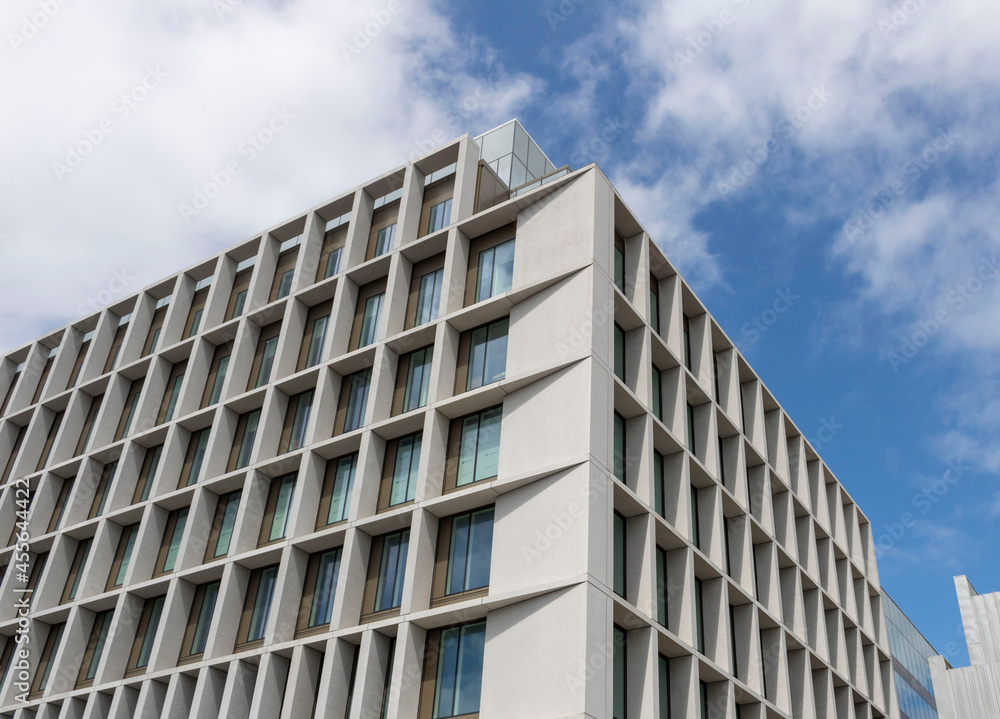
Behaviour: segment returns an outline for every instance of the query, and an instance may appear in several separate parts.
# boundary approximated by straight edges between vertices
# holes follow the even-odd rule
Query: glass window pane
[[[479,259],[478,282],[476,293],[476,302],[490,298],[492,295],[495,248],[490,248],[480,253]]]
[[[293,495],[295,479],[295,475],[287,475],[281,479],[273,517],[269,535],[269,541],[273,541],[284,537],[286,532],[287,526],[288,514]]]
[[[613,719],[626,719],[626,650],[627,636],[625,632],[616,626],[614,630],[613,667]]]
[[[625,288],[624,283],[624,253],[617,247],[615,248],[614,265],[614,281],[619,290],[623,292]]]
[[[313,398],[314,390],[309,390],[298,395],[289,442],[288,451],[292,451],[301,448],[305,442],[306,435]]]
[[[138,525],[133,525],[125,530],[128,534],[121,564],[115,578],[114,586],[120,586],[123,582],[128,569],[138,530]]]
[[[376,595],[375,611],[382,611],[400,606],[408,545],[409,529],[384,537]]]
[[[489,586],[490,578],[494,516],[494,508],[489,508],[473,513],[472,518],[471,539],[469,555],[469,566],[466,583],[468,589],[475,589]]]
[[[613,525],[614,535],[614,564],[613,591],[620,596],[625,597],[626,588],[625,571],[626,573],[625,540],[625,518],[615,512]]]
[[[616,478],[623,482],[626,482],[626,427],[624,418],[616,412],[614,418],[614,444],[613,471]]]
[[[496,476],[498,472],[500,433],[502,410],[498,409],[487,410],[482,413],[479,428],[479,438],[476,456],[476,468],[475,477],[476,481]]]
[[[149,601],[153,601],[145,632],[136,663],[136,668],[144,667],[148,665],[159,624],[161,618],[162,610],[165,598],[161,596]]]
[[[339,572],[341,549],[337,548],[323,553],[320,557],[315,587],[308,625],[310,627],[327,624],[331,621],[336,589],[336,583]]]
[[[255,388],[261,387],[269,381],[271,371],[273,366],[278,338],[276,335],[266,340],[264,346],[262,353],[262,357],[255,382]]]
[[[491,296],[495,296],[503,293],[509,291],[512,285],[512,280],[515,244],[512,239],[496,247],[495,252],[493,276],[493,283]]]
[[[390,506],[413,500],[415,496],[415,490],[420,456],[422,433],[418,433],[398,439],[396,459],[389,502]]]
[[[344,431],[351,431],[358,428],[363,424],[370,374],[370,370],[365,370],[349,376],[348,380],[351,384],[348,399]]]
[[[427,401],[430,377],[430,371],[433,354],[433,348],[431,347],[413,352],[410,357],[402,411],[407,412],[426,405]]]
[[[485,642],[485,620],[473,624],[442,630],[440,642],[433,712],[434,719],[477,713],[480,707],[483,657]]]
[[[218,540],[214,554],[215,557],[223,556],[228,553],[239,506],[239,502],[241,497],[241,492],[237,491],[229,495],[226,505]]]
[[[217,403],[220,399],[230,359],[230,355],[221,359],[218,366],[218,369],[208,403],[210,405]]]
[[[384,297],[384,292],[371,297],[366,300],[359,341],[359,347],[363,347],[371,344],[377,340],[382,302]]]
[[[102,613],[94,620],[100,623],[97,628],[98,633],[97,640],[85,677],[88,681],[94,679],[98,668],[109,631],[113,613],[112,611],[107,611]]]
[[[185,374],[180,374],[175,379],[171,388],[171,392],[164,418],[164,422],[168,422],[172,420],[180,394],[181,387]]]
[[[469,539],[471,524],[471,515],[462,515],[452,519],[451,538],[451,544],[449,557],[446,595],[466,591],[466,579],[469,561]]]
[[[255,410],[247,416],[242,439],[236,462],[236,469],[246,467],[249,463],[254,444],[260,416],[260,410]]]
[[[443,268],[434,272],[421,276],[415,317],[415,327],[438,318]]]
[[[314,366],[320,362],[321,358],[330,317],[328,315],[323,317],[316,319],[314,323],[306,360],[306,368]]]
[[[343,457],[338,460],[330,502],[327,523],[331,524],[346,519],[349,506],[349,498],[356,465],[357,454],[353,454],[347,457]]]
[[[209,436],[209,429],[207,428],[198,432],[192,436],[192,441],[196,442],[195,449],[186,485],[189,486],[197,481],[200,473]]]
[[[258,584],[253,607],[247,641],[254,641],[262,639],[266,631],[266,627],[272,600],[277,571],[277,567],[269,567],[262,570]]]
[[[509,323],[509,318],[505,318],[490,325],[488,331],[486,362],[483,379],[484,383],[490,383],[498,381],[505,377]]]
[[[164,572],[172,571],[176,565],[176,561],[184,531],[188,514],[188,508],[182,508],[178,513],[173,532],[171,536],[163,568]]]
[[[343,248],[338,248],[331,251],[327,258],[327,263],[325,269],[324,278],[328,278],[333,276],[339,271],[339,267],[342,251]]]
[[[619,325],[614,324],[614,373],[620,380],[625,381],[625,332]]]
[[[472,332],[470,340],[470,352],[467,385],[467,390],[475,389],[483,385],[484,375],[486,364],[486,356],[488,336],[488,327],[481,327]]]
[[[190,654],[196,655],[204,652],[217,598],[220,583],[216,581],[206,586],[198,616]]]
[[[476,451],[478,443],[479,425],[479,415],[463,418],[461,434],[457,478],[456,485],[461,486],[473,482],[475,477]]]
[[[197,309],[193,317],[191,327],[187,336],[190,337],[196,335],[200,327],[200,323],[203,315],[203,309]]]
[[[290,292],[292,284],[292,280],[294,275],[294,268],[283,273],[280,279],[277,297],[279,299],[286,297]]]
[[[374,256],[377,257],[390,251],[393,247],[395,233],[396,227],[395,223],[379,230],[377,235]]]

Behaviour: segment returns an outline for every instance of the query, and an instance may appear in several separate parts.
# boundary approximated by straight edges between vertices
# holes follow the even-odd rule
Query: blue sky
[[[365,2],[194,0],[105,8],[69,3],[45,12],[36,1],[15,0],[4,19],[0,87],[10,102],[2,118],[0,191],[0,346],[11,349],[347,188],[464,131],[477,134],[516,115],[557,165],[599,164],[868,516],[885,551],[879,560],[883,585],[952,664],[966,662],[951,576],[966,573],[981,592],[1000,589],[996,559],[1000,544],[1000,395],[996,359],[1000,338],[998,143],[995,125],[1000,96],[1000,51],[994,37],[1000,6],[985,0],[946,5],[918,0],[694,0],[609,4],[593,0],[484,4],[400,0]],[[181,211],[208,182],[225,175],[225,189],[194,216]],[[276,117],[285,118],[270,143],[246,144]],[[786,312],[770,312],[780,292],[792,299]]]

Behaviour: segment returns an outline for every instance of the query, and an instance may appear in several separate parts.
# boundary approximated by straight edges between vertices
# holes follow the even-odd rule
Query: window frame
[[[279,454],[296,451],[306,446],[310,420],[315,402],[315,388],[309,388],[299,393],[291,396],[288,399],[282,431],[279,440]]]
[[[355,452],[327,460],[322,491],[317,515],[316,530],[335,525],[348,520],[350,513],[350,506],[359,453]],[[347,479],[347,486],[342,491],[343,497],[340,503],[342,509],[341,516],[337,519],[330,521],[330,515],[333,505],[333,499],[340,483],[340,472],[341,464],[346,461],[350,461]]]
[[[380,619],[399,615],[406,586],[406,564],[409,554],[410,527],[406,527],[399,530],[373,537],[370,545],[368,565],[364,591],[361,623],[366,623]],[[386,541],[398,537],[396,564],[391,592],[394,598],[397,591],[397,582],[400,603],[378,610],[379,601],[383,596],[382,592],[386,585],[389,572],[383,575],[383,564],[387,559]],[[397,551],[399,546],[403,547],[402,552]]]
[[[287,534],[292,505],[294,501],[297,478],[297,472],[292,472],[271,479],[269,484],[268,495],[264,513],[261,522],[261,530],[258,537],[258,547],[267,546],[281,541],[287,538]],[[284,487],[290,487],[287,499],[287,504],[284,508],[284,515],[283,526],[279,537],[270,537],[274,532],[276,518],[278,514],[278,504]]]
[[[470,240],[468,264],[466,270],[466,283],[462,306],[468,307],[493,297],[478,299],[480,257],[481,253],[495,248],[513,240],[516,248],[516,223],[508,223],[508,224]]]
[[[426,407],[430,399],[429,394],[431,373],[433,366],[434,345],[430,344],[400,356],[398,360],[395,385],[392,404],[391,415],[395,416]],[[421,367],[417,396],[417,404],[410,406],[410,402],[414,387],[412,383],[415,367]]]
[[[237,633],[236,652],[258,646],[262,646],[265,642],[273,608],[274,594],[280,567],[278,563],[251,570]],[[254,630],[256,624],[260,635],[250,638],[250,632]],[[265,578],[269,577],[270,589],[266,590]],[[267,592],[267,597],[263,596],[261,592]]]
[[[253,360],[248,379],[247,392],[251,391],[267,384],[271,381],[271,375],[274,370],[274,362],[283,322],[279,320],[261,328],[258,337]],[[273,352],[267,359],[268,346],[273,340]],[[267,374],[262,377],[262,372],[266,365]]]
[[[32,679],[31,690],[29,694],[29,699],[34,699],[43,694],[48,687],[48,681],[50,677],[55,654],[59,651],[64,633],[66,621],[50,625],[39,661]]]
[[[497,455],[497,470],[499,471],[499,455],[503,418],[503,404],[482,409],[452,420],[449,430],[448,447],[445,464],[445,475],[443,489],[444,493],[456,491],[480,482],[494,481],[500,475],[496,474],[483,477],[459,484],[463,445],[463,435],[465,421],[474,417],[480,421],[477,428],[476,457],[474,463],[473,478],[476,474],[476,465],[478,465],[480,437],[482,432],[482,420],[484,415],[491,414],[490,418],[497,417],[499,429],[497,435],[495,451]]]
[[[510,330],[510,319],[509,315],[484,324],[462,333],[460,339],[454,392],[456,395],[506,380],[506,369]],[[501,351],[498,347],[502,348],[503,360],[503,369],[502,376],[495,373],[487,381],[487,372],[491,362],[497,363],[496,353]],[[482,347],[481,373],[474,372],[475,356],[478,347]],[[485,338],[481,344],[476,344],[477,334]],[[497,334],[493,335],[495,329]]]
[[[227,556],[231,548],[236,525],[239,520],[239,511],[242,498],[242,488],[218,496],[214,515],[207,544],[203,563],[212,561]],[[232,520],[232,526],[228,531],[229,535],[225,552],[219,553],[219,546],[229,515],[229,508],[235,501],[235,508]]]
[[[419,719],[459,719],[478,719],[481,711],[482,693],[482,669],[484,661],[487,626],[487,617],[470,622],[457,624],[428,631],[426,636],[418,712]],[[481,630],[482,634],[483,656],[477,657],[478,661],[473,663],[474,668],[478,663],[480,674],[479,706],[476,711],[459,714],[438,712],[439,690],[441,686],[441,670],[445,662],[445,653],[442,646],[445,640],[444,636],[446,632],[458,631],[459,640],[456,655],[461,656],[464,650],[462,646],[465,630],[470,629]],[[458,676],[460,669],[456,664],[455,687],[466,681]]]
[[[155,478],[159,465],[164,445],[160,444],[153,447],[146,448],[133,493],[132,504],[136,504],[145,501],[149,498],[152,487],[152,482]]]
[[[208,636],[211,632],[221,581],[216,579],[196,586],[183,638],[177,664],[178,666],[198,661],[203,657],[207,647]],[[204,644],[198,651],[194,651],[198,632],[202,630],[202,620],[205,620],[204,631]],[[206,618],[206,601],[210,602],[211,605]]]
[[[441,307],[444,263],[445,259],[444,253],[440,253],[432,257],[414,264],[411,271],[411,278],[404,329],[409,329],[436,321],[441,315]],[[426,320],[421,317],[424,304],[424,282],[425,278],[432,278],[430,286],[431,307]]]
[[[159,550],[155,561],[153,574],[154,578],[176,571],[176,564],[183,541],[183,536],[186,528],[190,507],[182,507],[170,512],[163,533]],[[168,569],[166,565],[171,551],[174,551],[173,563]]]
[[[121,528],[116,550],[104,591],[107,592],[124,586],[128,571],[134,551],[141,522],[135,522]],[[117,580],[121,574],[121,582]]]
[[[227,464],[227,473],[248,467],[252,456],[260,423],[262,408],[256,408],[239,415]]]
[[[322,364],[326,342],[329,335],[330,325],[332,318],[332,299],[326,301],[310,307],[308,311],[296,367],[296,371],[301,371]],[[320,336],[316,337],[316,329],[319,326],[323,327]],[[318,338],[318,349],[316,344]]]
[[[309,555],[305,580],[297,617],[295,638],[330,631],[334,606],[337,596],[337,588],[343,557],[342,545],[315,552]],[[330,620],[311,623],[317,611],[317,600],[318,592],[327,592],[327,597],[319,601],[327,603]],[[324,560],[332,555],[334,567],[328,588],[319,587],[320,579],[320,569],[324,567]]]
[[[249,288],[256,263],[240,271],[235,274],[232,287],[227,305],[225,317],[227,322],[243,315],[247,309],[246,304]]]
[[[229,365],[231,361],[234,343],[231,341],[215,347],[213,358],[206,381],[201,401],[200,410],[218,404],[223,398],[222,394],[228,374]]]
[[[386,444],[383,466],[382,477],[380,483],[376,512],[382,512],[412,503],[415,497],[417,485],[419,481],[419,466],[422,447],[422,429],[412,433],[388,440]],[[405,440],[409,440],[409,465],[405,474],[406,483],[405,500],[392,503],[393,490],[397,482],[397,471],[400,461],[400,446]]]
[[[188,446],[182,466],[178,486],[178,490],[199,483],[201,473],[204,468],[204,462],[211,433],[211,426],[189,432]]]
[[[156,424],[160,425],[170,421],[174,418],[186,374],[187,361],[186,359],[174,364],[168,377],[164,394],[157,416]]]
[[[161,595],[145,599],[124,674],[126,678],[146,673],[148,669],[149,663],[153,656],[152,651],[162,618],[162,612],[166,595]],[[149,641],[149,654],[144,663],[139,664],[144,649]]]
[[[87,642],[74,688],[78,689],[92,686],[96,677],[107,643],[114,617],[114,609],[108,609],[95,614],[89,638]]]
[[[367,402],[369,391],[371,386],[372,368],[368,367],[345,376],[342,379],[339,399],[335,416],[335,427],[334,435],[343,434],[355,431],[364,427],[367,413]],[[360,410],[359,424],[348,427],[346,421]],[[361,399],[359,401],[354,391],[356,386],[355,377],[364,380],[360,390]]]
[[[495,505],[488,505],[439,519],[430,606],[434,607],[478,597],[486,596],[489,592],[492,563],[493,536],[495,525]],[[475,587],[469,587],[456,591],[450,591],[449,581],[453,568],[453,561],[457,559],[454,542],[456,521],[467,518],[470,522],[466,543],[464,563],[467,568],[473,561],[473,523],[476,517],[489,513],[489,550],[487,554],[486,583]]]

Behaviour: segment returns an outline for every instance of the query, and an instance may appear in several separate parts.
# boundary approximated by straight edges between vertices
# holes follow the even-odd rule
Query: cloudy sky
[[[0,50],[0,159],[0,349],[12,349],[457,135],[477,134],[516,115],[557,165],[598,162],[874,523],[883,584],[953,664],[965,661],[951,576],[965,572],[981,592],[1000,589],[996,559],[1000,546],[1000,385],[996,360],[1000,342],[1000,187],[997,180],[1000,48],[995,41],[1000,5],[991,0],[944,3],[916,0],[687,0],[612,4],[590,0],[494,3],[201,0],[97,5],[71,0],[12,0],[3,14],[4,45]],[[236,168],[220,195],[196,208],[197,193],[228,168]],[[791,305],[781,315],[768,311],[783,293]],[[255,138],[267,127],[279,129],[266,144]]]

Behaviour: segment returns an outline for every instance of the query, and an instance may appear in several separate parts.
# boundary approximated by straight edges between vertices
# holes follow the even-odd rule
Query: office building
[[[0,526],[15,529],[1,553],[0,719],[195,717],[582,718],[868,719],[899,716],[885,610],[869,521],[597,167],[556,168],[516,121],[476,138],[465,136],[3,356],[0,362]],[[32,603],[21,620],[15,602],[23,595]],[[27,630],[27,659],[15,642]]]
[[[938,719],[929,662],[937,653],[912,622],[902,611],[889,595],[883,591],[883,601],[896,689],[900,712],[900,719]]]

